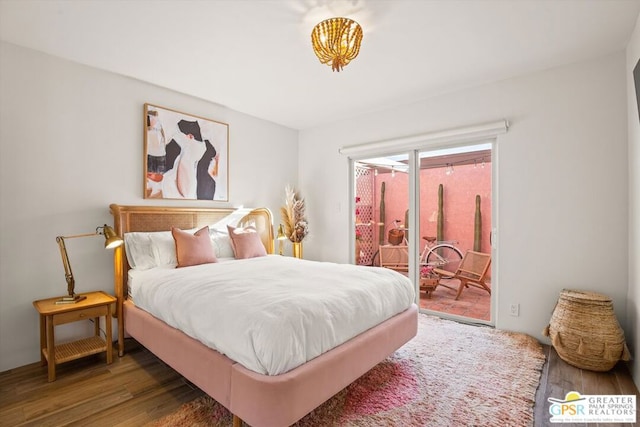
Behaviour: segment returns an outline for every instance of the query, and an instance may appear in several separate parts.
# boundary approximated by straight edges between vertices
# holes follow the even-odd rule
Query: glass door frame
[[[401,149],[376,153],[372,152],[366,155],[354,156],[349,156],[349,168],[350,232],[350,261],[355,263],[355,208],[356,191],[354,166],[357,161],[369,158],[402,155],[407,155],[409,168],[408,191],[409,208],[408,219],[408,257],[408,276],[413,283],[416,295],[415,303],[420,306],[419,275],[420,234],[419,225],[420,199],[420,152],[432,151],[449,148],[458,148],[485,143],[491,143],[491,222],[491,251],[492,261],[490,266],[491,272],[491,299],[490,320],[486,321],[455,315],[427,310],[420,308],[420,312],[436,315],[440,317],[470,323],[484,324],[495,327],[498,283],[497,233],[498,213],[498,189],[497,158],[497,136],[474,140],[456,141],[443,144],[416,143],[411,149]]]

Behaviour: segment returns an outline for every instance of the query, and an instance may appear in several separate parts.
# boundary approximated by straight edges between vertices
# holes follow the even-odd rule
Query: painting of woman
[[[227,200],[227,175],[220,175],[220,165],[227,172],[228,158],[228,125],[221,123],[145,104],[145,115],[147,119],[147,128],[145,134],[146,162],[145,166],[146,172],[145,197],[150,198],[208,200]]]

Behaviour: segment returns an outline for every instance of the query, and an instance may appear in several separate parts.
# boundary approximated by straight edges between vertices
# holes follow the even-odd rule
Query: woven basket
[[[564,289],[561,293],[551,318],[550,323],[542,333],[550,337],[553,346],[561,358],[568,363],[579,368],[595,371],[607,371],[613,368],[619,360],[629,360],[629,352],[625,343],[624,333],[620,326],[614,313],[612,300],[605,295],[592,292]]]
[[[397,229],[390,229],[388,232],[388,242],[392,245],[398,245],[402,243],[404,238],[404,231]]]

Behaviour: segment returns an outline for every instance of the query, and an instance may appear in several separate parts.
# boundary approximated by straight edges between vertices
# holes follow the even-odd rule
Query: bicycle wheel
[[[431,248],[426,258],[427,265],[431,265],[437,268],[449,271],[453,273],[456,271],[463,257],[463,256],[460,250],[453,246],[448,244],[439,244]]]
[[[369,263],[368,265],[371,266],[380,266],[379,252],[381,252],[378,250],[373,254],[370,265]]]

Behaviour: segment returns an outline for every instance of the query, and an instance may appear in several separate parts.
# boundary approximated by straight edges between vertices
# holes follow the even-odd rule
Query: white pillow
[[[125,233],[125,246],[127,259],[131,268],[139,270],[145,270],[160,266],[173,266],[177,265],[177,259],[175,241],[170,231],[164,232],[133,232]],[[210,229],[210,239],[217,258],[234,258],[234,253],[228,231],[224,233]],[[196,230],[184,230],[192,233]]]
[[[137,270],[145,270],[159,266],[173,265],[177,265],[177,260],[175,248],[175,243],[170,231],[164,232],[133,232],[125,233],[124,237],[126,254],[130,267]]]
[[[133,232],[125,233],[125,247],[127,259],[131,268],[139,270],[144,270],[160,266],[166,266],[177,265],[177,259],[174,239],[170,231],[164,232]],[[234,253],[228,233],[227,224],[235,227],[242,218],[252,211],[252,209],[240,207],[214,224],[209,226],[211,241],[217,258],[234,258]],[[197,229],[185,230],[193,234]]]
[[[212,244],[217,258],[234,258],[234,253],[233,249],[231,245],[231,241],[230,236],[226,233],[222,233],[216,230],[210,229],[210,235]]]
[[[149,233],[135,232],[124,233],[125,251],[129,265],[131,268],[139,270],[144,270],[152,268],[156,266],[156,262]]]
[[[150,233],[152,248],[154,255],[156,266],[164,266],[177,265],[176,244],[171,232],[158,232],[156,233]],[[193,234],[193,230],[185,230],[192,234]]]

